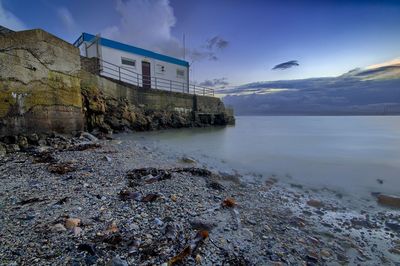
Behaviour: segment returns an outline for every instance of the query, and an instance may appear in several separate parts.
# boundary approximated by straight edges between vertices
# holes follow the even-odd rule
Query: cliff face
[[[83,129],[83,119],[79,72],[80,68],[80,62],[79,51],[69,44],[41,30],[29,30],[0,36],[0,135],[11,135],[36,132],[37,133],[47,133],[51,132],[68,133],[79,131]]]

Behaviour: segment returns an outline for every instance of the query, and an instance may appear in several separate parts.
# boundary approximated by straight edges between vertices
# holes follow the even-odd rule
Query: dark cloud
[[[299,66],[299,64],[297,60],[290,60],[292,61],[288,61],[277,65],[272,68],[272,70],[284,70],[295,66]]]
[[[189,51],[189,56],[193,62],[196,61],[208,60],[213,61],[217,61],[219,58],[217,54],[229,46],[229,42],[219,36],[214,36],[206,41],[206,43],[201,46],[199,47],[201,48],[196,48]]]
[[[210,80],[206,80],[202,82],[199,84],[200,86],[211,87],[216,87],[223,88],[228,85],[229,85],[229,83],[225,77],[221,78],[218,78]]]
[[[214,50],[215,48],[220,49],[224,49],[228,47],[229,43],[228,41],[224,39],[219,36],[214,36],[214,37],[208,40],[207,41],[206,48],[209,50]]]

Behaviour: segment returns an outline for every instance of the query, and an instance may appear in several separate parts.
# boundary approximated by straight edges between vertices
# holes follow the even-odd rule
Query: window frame
[[[122,65],[126,67],[131,67],[136,68],[136,60],[134,59],[129,58],[121,56],[121,65]],[[124,59],[126,63],[127,62],[134,63],[132,64],[128,64],[124,63]]]

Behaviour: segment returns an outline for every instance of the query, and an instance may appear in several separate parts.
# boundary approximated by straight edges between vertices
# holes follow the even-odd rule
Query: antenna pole
[[[185,44],[185,33],[183,33],[183,58],[185,61],[185,55],[186,51]]]

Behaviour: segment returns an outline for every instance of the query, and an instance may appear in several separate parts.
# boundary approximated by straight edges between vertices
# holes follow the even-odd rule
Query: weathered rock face
[[[83,129],[83,118],[80,88],[80,58],[78,49],[67,43],[41,30],[31,30],[11,33],[0,36],[0,136],[26,134],[34,132],[41,133],[57,132],[70,134]]]

